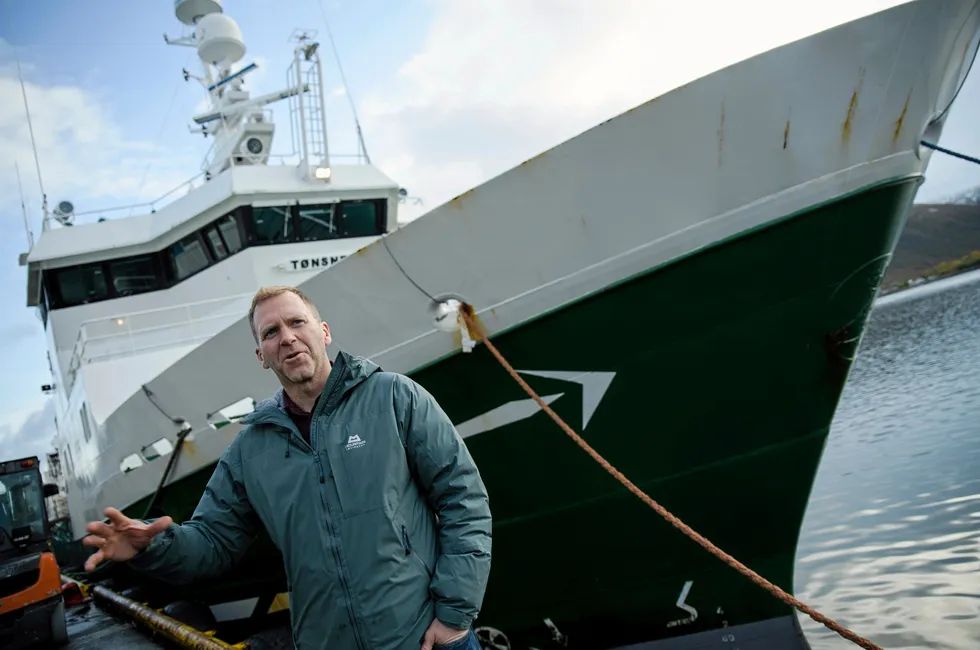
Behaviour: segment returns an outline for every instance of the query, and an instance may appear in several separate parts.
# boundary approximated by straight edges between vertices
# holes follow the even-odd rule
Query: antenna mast
[[[326,182],[330,180],[329,160],[326,151],[326,125],[322,107],[322,84],[320,80],[319,60],[315,54],[317,44],[300,43],[294,53],[294,79],[286,89],[252,98],[243,87],[245,76],[258,67],[253,63],[234,71],[232,67],[245,56],[246,47],[242,33],[234,19],[224,13],[221,0],[174,0],[175,17],[192,33],[180,38],[164,37],[167,44],[196,48],[203,72],[201,78],[184,71],[185,79],[194,78],[204,86],[208,94],[209,108],[191,119],[199,126],[191,131],[213,137],[215,141],[202,166],[208,179],[234,166],[268,165],[276,129],[271,112],[266,106],[284,99],[297,98],[302,115],[300,125],[305,128],[299,167],[304,178],[312,177]],[[304,74],[311,67],[315,68],[315,74]],[[317,139],[315,144],[309,145],[309,139]],[[310,64],[300,70],[303,62]]]
[[[11,44],[14,54],[18,72],[18,76],[21,88],[31,140],[39,188],[42,195],[42,209],[43,213],[42,230],[47,230],[48,220],[47,200],[43,185],[36,144],[28,101],[19,58],[16,46]],[[20,186],[19,168],[17,169],[18,183]],[[23,198],[23,193],[21,188],[22,206],[24,205]],[[26,208],[25,206],[25,226],[27,221]],[[28,227],[29,239],[33,239]]]
[[[15,160],[15,169],[23,214],[25,228],[29,245],[29,250],[32,250],[34,243],[33,234],[30,228],[28,214],[23,191],[20,174],[19,173],[19,166]]]

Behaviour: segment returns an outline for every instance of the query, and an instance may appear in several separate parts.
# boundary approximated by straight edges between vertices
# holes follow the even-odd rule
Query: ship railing
[[[73,213],[75,217],[98,214],[103,215],[124,210],[132,211],[139,208],[146,209],[151,213],[156,211],[171,200],[180,198],[205,183],[205,175],[202,171],[162,195],[150,201],[87,210]]]
[[[134,210],[140,209],[151,213],[155,212],[171,201],[178,199],[208,182],[206,171],[201,171],[189,179],[181,183],[161,196],[149,201],[87,210],[72,213],[76,217],[91,215],[97,215],[104,216],[112,212],[128,211],[127,216],[132,214]],[[270,154],[268,165],[299,166],[301,159],[300,154]],[[367,161],[366,156],[360,153],[353,154],[331,154],[331,160],[338,160],[346,162],[354,160],[356,164],[363,164]],[[212,156],[213,144],[206,157],[206,161]],[[243,162],[240,166],[255,166]],[[233,158],[230,165],[236,166]]]
[[[286,153],[282,154],[268,154],[266,166],[281,166],[298,167],[302,162],[302,155],[295,153]],[[337,161],[349,162],[353,161],[356,164],[365,164],[367,161],[366,155],[360,153],[348,154],[338,154],[330,153],[330,161]],[[201,166],[202,171],[199,176],[205,175],[208,168],[213,164],[213,159],[215,155],[214,144],[207,152]],[[236,162],[235,157],[233,155],[229,160],[229,166],[233,167],[238,166],[256,166],[252,163],[244,162]]]
[[[81,324],[69,365],[69,394],[79,370],[89,363],[200,343],[210,338],[238,319],[246,315],[253,293],[243,293],[231,296],[125,313],[87,320]]]

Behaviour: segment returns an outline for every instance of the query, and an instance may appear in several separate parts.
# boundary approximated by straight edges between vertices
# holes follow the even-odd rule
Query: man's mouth
[[[298,351],[290,354],[286,357],[285,357],[284,361],[288,361],[296,358],[303,353],[302,351]]]

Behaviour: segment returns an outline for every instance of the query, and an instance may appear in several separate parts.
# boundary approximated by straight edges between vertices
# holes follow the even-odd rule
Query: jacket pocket
[[[357,426],[346,424],[335,431],[328,437],[325,450],[335,476],[335,483],[344,517],[353,517],[384,507],[386,497],[398,483],[398,478],[405,470],[399,467],[399,459],[404,466],[404,454],[400,446],[394,447],[384,428],[383,418],[370,418],[357,421]]]
[[[432,572],[423,560],[413,548],[411,542],[406,526],[402,523],[401,528],[402,543],[404,550],[406,556],[411,556],[420,569],[424,571],[431,579],[432,575]]]

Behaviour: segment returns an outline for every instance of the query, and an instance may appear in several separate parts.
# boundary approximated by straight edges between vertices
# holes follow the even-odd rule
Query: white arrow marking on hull
[[[455,426],[461,437],[465,438],[507,425],[530,417],[542,409],[534,399],[528,399],[511,401]],[[549,405],[564,394],[560,393],[541,397],[542,401]]]
[[[685,603],[687,598],[693,585],[693,581],[686,581],[676,602],[676,606],[690,614],[687,618],[670,621],[666,627],[674,627],[679,625],[693,623],[698,618],[698,612],[694,607]]]
[[[591,418],[609,387],[616,373],[612,372],[545,371],[517,370],[521,374],[532,375],[577,383],[582,386],[583,402],[582,429],[586,428]]]
[[[686,611],[691,615],[692,620],[696,620],[698,614],[696,609],[686,603],[686,599],[690,592],[691,588],[693,585],[693,581],[686,581],[682,590],[676,603],[677,607]]]

